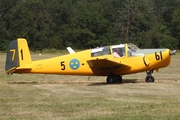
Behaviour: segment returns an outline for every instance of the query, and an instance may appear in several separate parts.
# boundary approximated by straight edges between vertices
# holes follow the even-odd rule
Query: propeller
[[[176,54],[176,50],[170,50],[170,55],[175,55]]]

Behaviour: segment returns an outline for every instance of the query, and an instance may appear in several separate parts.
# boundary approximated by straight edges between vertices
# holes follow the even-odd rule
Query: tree
[[[172,22],[172,34],[177,40],[178,38],[179,43],[178,46],[180,49],[180,8],[177,8],[174,12],[172,16],[173,17]]]
[[[102,5],[98,2],[87,2],[83,1],[81,2],[77,2],[77,3],[73,5],[73,11],[71,16],[70,17],[70,25],[71,31],[69,30],[70,33],[68,34],[72,37],[71,38],[67,40],[73,43],[76,43],[76,47],[83,46],[81,47],[88,48],[100,46],[106,44],[107,41],[108,43],[108,40],[102,39],[104,35],[108,32],[108,21],[104,18],[105,14]]]
[[[12,1],[8,0],[0,0],[0,35],[1,39],[0,46],[0,50],[4,50],[7,46],[8,41],[15,39],[18,37],[23,37],[27,39],[31,50],[41,50],[45,48],[50,49],[50,48],[63,49],[68,46],[72,46],[74,48],[84,49],[100,46],[123,43],[131,42],[136,44],[141,47],[164,47],[175,48],[178,40],[179,40],[179,12],[178,8],[180,4],[179,0],[135,0],[137,1],[130,0],[126,0],[122,1],[118,0],[53,0],[16,0]],[[180,41],[179,46],[180,48]]]

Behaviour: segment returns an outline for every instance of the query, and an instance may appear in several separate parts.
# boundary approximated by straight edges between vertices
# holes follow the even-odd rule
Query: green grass
[[[179,74],[180,70],[179,65],[180,53],[172,57],[172,63],[167,67],[159,70],[159,72],[154,72],[153,75],[156,78],[155,83],[145,83],[144,80],[146,73],[140,73],[131,75],[123,76],[124,80],[123,84],[114,84],[110,85],[106,84],[105,77],[95,77],[81,76],[48,75],[20,74],[6,75],[4,71],[5,59],[5,54],[0,52],[0,119],[38,119],[79,120],[83,119],[90,120],[100,120],[98,119],[113,120],[121,119],[130,120],[153,120],[151,119],[163,120],[180,119],[180,76]],[[40,56],[36,53],[32,53],[33,60],[53,57],[59,55],[58,53],[49,54],[45,53]]]

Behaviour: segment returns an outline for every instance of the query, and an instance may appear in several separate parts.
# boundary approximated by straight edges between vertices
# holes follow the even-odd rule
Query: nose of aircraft
[[[176,50],[170,50],[170,55],[175,55],[176,54]]]

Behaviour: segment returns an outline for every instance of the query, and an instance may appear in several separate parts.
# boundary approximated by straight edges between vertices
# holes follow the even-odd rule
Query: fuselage
[[[92,60],[105,59],[110,60],[116,62],[120,64],[125,64],[130,66],[130,68],[126,69],[121,68],[114,72],[113,74],[122,75],[129,74],[146,71],[151,70],[157,70],[164,67],[168,66],[170,62],[170,50],[168,49],[141,49],[131,50],[131,48],[127,45],[129,44],[123,44],[124,56],[116,58],[114,57],[113,52],[113,47],[117,47],[115,46],[107,46],[101,49],[99,48],[91,49],[78,52],[77,52],[73,54],[69,54],[48,59],[33,61],[30,63],[26,65],[21,67],[17,67],[16,72],[17,73],[28,73],[49,74],[53,74],[74,75],[91,75],[106,76],[112,73],[110,72],[106,72],[106,74],[94,74],[91,68],[87,62],[88,60]],[[27,68],[32,68],[30,69],[25,69]]]

